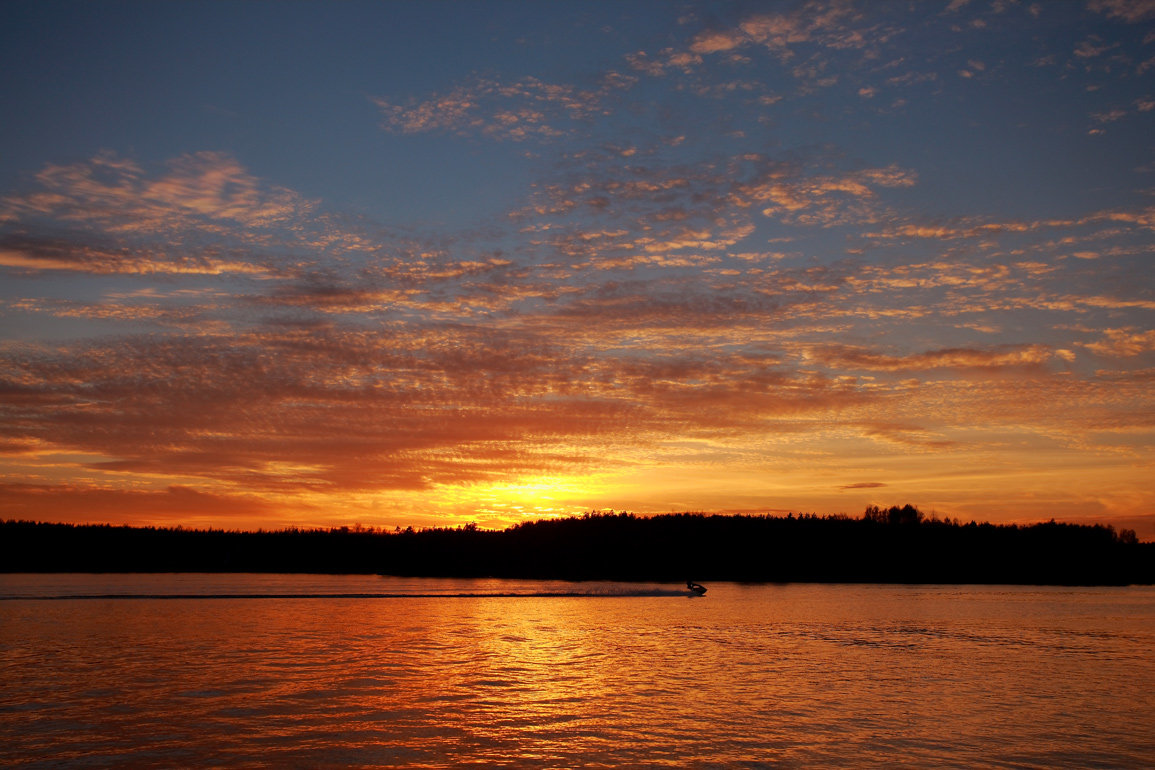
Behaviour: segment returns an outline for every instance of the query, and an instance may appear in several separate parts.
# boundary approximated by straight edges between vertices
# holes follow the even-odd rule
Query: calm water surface
[[[936,587],[712,584],[706,597],[688,598],[676,586],[477,580],[417,580],[360,576],[149,575],[0,575],[0,765],[7,767],[186,767],[261,768],[525,766],[830,767],[1155,767],[1155,590],[1151,588]]]

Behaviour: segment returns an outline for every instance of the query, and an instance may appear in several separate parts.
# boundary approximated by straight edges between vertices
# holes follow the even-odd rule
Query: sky
[[[1110,524],[1155,536],[1155,0],[866,2],[71,2],[7,0],[0,7],[0,518],[231,528],[504,525],[597,510],[860,514],[866,505],[913,504],[935,516],[1018,524],[1049,519]]]

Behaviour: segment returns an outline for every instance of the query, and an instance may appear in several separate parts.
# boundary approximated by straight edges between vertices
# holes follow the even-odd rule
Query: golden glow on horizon
[[[931,451],[904,442],[925,439],[903,433],[873,437],[836,429],[823,439],[811,434],[803,444],[784,437],[756,441],[668,439],[650,451],[626,445],[607,449],[599,456],[604,469],[585,474],[538,473],[508,474],[506,480],[438,485],[420,490],[372,491],[342,490],[322,480],[331,469],[320,463],[269,461],[231,480],[172,474],[161,468],[123,468],[102,455],[31,450],[10,455],[0,467],[10,481],[29,485],[29,508],[0,512],[5,518],[145,524],[177,523],[247,528],[288,526],[458,526],[472,521],[485,528],[502,528],[528,519],[577,515],[590,510],[628,510],[641,514],[688,511],[859,513],[866,505],[912,502],[941,516],[1021,522],[1052,518],[1105,522],[1137,529],[1145,539],[1155,535],[1146,516],[1152,501],[1150,491],[1135,489],[1133,461],[1145,457],[1142,445],[1091,454],[1039,434],[1027,440],[1017,431],[996,432],[976,428],[936,434],[967,442]],[[358,467],[340,468],[343,477],[358,478]],[[1013,502],[1012,512],[991,500]]]
[[[458,509],[474,512],[476,518],[491,525],[511,524],[529,518],[553,518],[580,514],[591,509],[581,501],[606,496],[607,490],[604,484],[591,477],[555,476],[528,476],[517,481],[473,485],[453,490],[444,490],[445,499],[453,500]]]

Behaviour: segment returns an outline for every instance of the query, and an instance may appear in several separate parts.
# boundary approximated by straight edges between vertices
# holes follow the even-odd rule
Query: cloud
[[[1126,110],[1118,109],[1113,109],[1105,112],[1092,113],[1092,119],[1100,123],[1108,123],[1117,121],[1127,116]]]
[[[495,140],[522,141],[532,139],[547,140],[569,135],[577,124],[606,113],[605,102],[612,93],[632,87],[636,78],[611,72],[607,74],[597,88],[583,89],[570,85],[549,83],[533,77],[507,82],[486,78],[479,78],[444,93],[398,103],[383,97],[371,97],[383,116],[382,128],[392,132],[405,133],[441,132],[462,135],[479,134]]]
[[[936,451],[949,451],[958,447],[959,442],[945,438],[940,434],[921,428],[900,424],[890,424],[867,421],[860,426],[861,432],[867,437],[876,441],[919,452]]]
[[[789,166],[770,167],[756,182],[737,185],[731,194],[733,201],[740,206],[760,205],[762,215],[797,224],[827,226],[850,222],[867,223],[879,216],[870,205],[876,197],[877,188],[911,187],[918,179],[914,173],[894,166],[862,170],[839,174],[804,174]]]
[[[829,47],[860,47],[866,44],[863,37],[848,33],[846,22],[856,17],[849,2],[812,0],[790,12],[756,14],[745,19],[735,29],[702,31],[692,40],[689,47],[694,54],[705,55],[728,51],[748,45],[758,45],[789,57],[793,46],[813,41]]]
[[[355,490],[421,490],[434,485],[478,483],[588,464],[604,441],[644,445],[667,435],[749,431],[761,421],[828,409],[835,403],[860,403],[862,395],[828,380],[776,371],[774,362],[756,363],[745,356],[682,354],[674,348],[645,359],[589,344],[609,328],[630,326],[621,316],[599,325],[597,306],[584,313],[591,336],[561,337],[540,321],[526,321],[523,329],[430,325],[369,333],[350,326],[271,327],[246,333],[135,337],[36,349],[8,349],[0,355],[3,416],[12,440],[47,451],[81,453],[88,473],[113,478],[171,478],[259,495],[345,493]],[[699,319],[685,318],[683,307],[669,306],[664,318],[684,317],[688,332]],[[652,324],[658,313],[633,318],[633,326]]]
[[[157,324],[180,329],[187,332],[200,328],[208,328],[220,322],[213,319],[210,307],[119,301],[87,302],[63,299],[21,299],[0,304],[5,309],[22,313],[42,314],[58,318],[64,318]]]
[[[686,74],[692,73],[703,61],[702,56],[696,53],[677,50],[671,47],[666,47],[653,56],[643,51],[628,54],[625,58],[631,68],[651,77],[662,77],[674,71]]]
[[[1086,40],[1082,41],[1075,47],[1074,52],[1075,56],[1081,59],[1088,59],[1095,58],[1119,46],[1119,43],[1103,43],[1101,39],[1096,36],[1092,36]]]
[[[862,234],[864,238],[886,240],[921,239],[949,240],[967,238],[986,238],[1006,234],[1022,234],[1048,230],[1075,229],[1110,223],[1133,225],[1148,229],[1155,228],[1155,207],[1129,210],[1100,210],[1075,219],[1005,220],[999,221],[973,217],[962,217],[944,221],[926,219],[919,221],[902,221],[898,218],[889,218],[884,229],[867,231]]]
[[[750,14],[733,26],[715,26],[700,30],[687,41],[684,48],[668,47],[653,55],[642,52],[632,54],[626,59],[635,70],[656,77],[676,73],[693,79],[700,75],[709,76],[711,62],[747,67],[758,53],[769,54],[799,82],[801,95],[836,85],[844,77],[856,78],[859,68],[870,64],[901,30],[882,23],[867,24],[863,13],[850,0],[810,0],[786,9],[774,7],[771,11]],[[837,61],[831,56],[844,53],[858,54],[859,62]],[[709,87],[698,84],[696,92],[712,92]],[[780,95],[767,95],[771,99],[780,99]]]
[[[749,154],[718,161],[670,166],[621,164],[618,160],[593,159],[563,183],[542,185],[530,203],[512,217],[533,245],[549,247],[567,259],[602,268],[652,262],[646,255],[666,255],[665,265],[707,264],[717,252],[746,253],[755,249],[739,247],[751,237],[763,219],[809,227],[857,225],[880,220],[887,211],[879,192],[913,186],[918,178],[912,171],[893,166],[848,170],[835,169],[822,159],[781,161],[758,154]],[[698,251],[701,258],[684,253]]]
[[[0,200],[0,266],[15,272],[66,271],[104,274],[243,278],[274,282],[294,278],[322,261],[331,269],[348,270],[354,262],[399,263],[410,253],[430,250],[428,246],[355,217],[343,217],[320,211],[319,202],[253,176],[238,162],[225,154],[203,152],[178,157],[158,169],[145,169],[135,161],[107,152],[81,164],[45,166],[28,189]]]
[[[836,487],[841,490],[860,489],[873,489],[886,487],[887,484],[880,482],[860,482],[856,483],[848,484]]]
[[[85,237],[78,233],[71,238],[10,235],[0,235],[0,266],[31,270],[53,270],[83,272],[97,274],[134,274],[207,275],[238,274],[265,276],[275,269],[270,265],[222,258],[210,252],[198,254],[182,253],[173,254],[170,250],[147,246],[123,246],[104,238]]]
[[[1110,18],[1114,18],[1130,23],[1137,23],[1155,17],[1155,0],[1090,0],[1087,4],[1088,9],[1094,12],[1106,14]]]
[[[1040,345],[1029,345],[1021,346],[1005,345],[993,349],[949,348],[902,356],[888,355],[865,349],[848,346],[828,346],[813,350],[812,355],[815,359],[835,368],[894,372],[921,371],[937,369],[986,369],[1010,367],[1037,366],[1051,360],[1053,353],[1048,347]]]
[[[306,224],[310,222],[316,238],[327,226],[313,214],[317,204],[285,188],[261,182],[227,154],[205,152],[176,157],[159,173],[149,173],[136,162],[105,151],[88,161],[67,165],[48,165],[37,174],[32,190],[0,199],[0,266],[21,270],[75,271],[99,274],[240,275],[267,277],[283,271],[288,241],[303,247]],[[334,233],[331,242],[339,245],[342,236]],[[272,246],[281,253],[272,257]]]
[[[0,518],[73,523],[106,523],[116,525],[138,525],[227,526],[228,520],[241,519],[247,521],[270,515],[274,507],[269,501],[250,494],[218,494],[175,485],[160,489],[112,489],[96,485],[80,484],[0,483]]]
[[[1148,352],[1155,351],[1155,330],[1145,330],[1128,327],[1103,330],[1103,338],[1099,341],[1088,343],[1082,343],[1084,347],[1099,355],[1119,358],[1137,356]]]
[[[0,201],[0,222],[36,216],[52,217],[58,221],[98,226],[113,233],[164,232],[179,227],[198,227],[211,231],[221,223],[259,229],[281,224],[310,211],[316,204],[285,188],[262,184],[234,159],[224,153],[204,152],[181,156],[170,162],[167,173],[149,178],[136,162],[105,151],[87,162],[63,166],[50,164],[37,174],[38,191],[28,195],[7,197]]]

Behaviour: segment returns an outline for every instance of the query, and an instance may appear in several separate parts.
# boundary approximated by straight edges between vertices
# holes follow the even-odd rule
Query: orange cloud
[[[61,221],[91,224],[113,233],[166,232],[178,227],[198,227],[211,231],[221,219],[247,227],[262,228],[294,218],[312,209],[315,204],[284,188],[261,184],[232,158],[222,153],[200,152],[172,160],[167,174],[152,178],[146,177],[143,169],[133,161],[105,152],[86,162],[63,166],[49,165],[37,175],[38,192],[3,199],[0,220],[39,215],[53,217]]]
[[[138,274],[206,275],[245,274],[255,276],[267,276],[274,270],[271,266],[236,260],[223,259],[210,253],[194,254],[174,253],[168,249],[151,246],[135,246],[99,245],[88,239],[78,237],[74,240],[0,235],[0,266],[30,270],[72,271],[99,274]]]
[[[1084,347],[1099,355],[1111,357],[1132,357],[1148,352],[1155,351],[1155,330],[1141,330],[1131,327],[1103,330],[1103,337],[1100,341],[1082,344]]]
[[[185,487],[173,486],[160,490],[109,489],[79,484],[57,485],[0,483],[0,518],[71,523],[107,523],[117,525],[181,525],[191,527],[230,527],[229,521],[236,521],[235,527],[244,528],[274,513],[269,502],[253,495],[225,495],[209,493]]]
[[[743,20],[735,29],[706,31],[698,34],[689,45],[694,54],[711,54],[728,51],[747,45],[758,45],[774,51],[788,53],[793,46],[815,40],[831,47],[846,47],[863,45],[861,39],[846,27],[845,23],[855,16],[848,2],[811,0],[791,12],[758,14]]]
[[[1052,359],[1053,353],[1048,347],[1040,345],[1004,346],[993,349],[968,349],[964,348],[944,349],[903,356],[894,356],[846,346],[833,346],[817,349],[812,352],[814,358],[836,368],[896,372],[941,369],[980,369],[1029,366],[1038,366]]]

